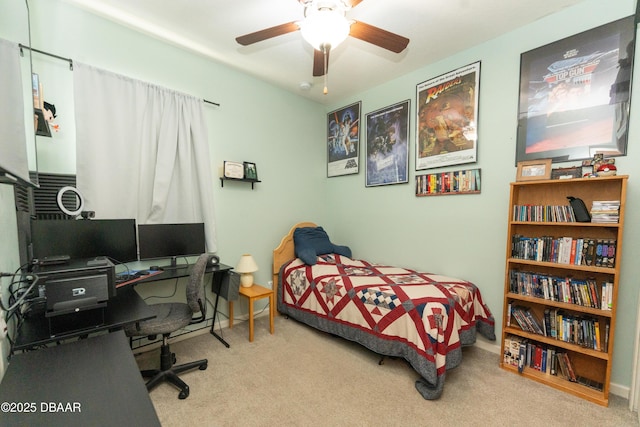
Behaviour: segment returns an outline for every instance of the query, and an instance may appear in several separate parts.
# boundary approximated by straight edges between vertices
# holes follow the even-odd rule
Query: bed
[[[311,222],[295,224],[273,252],[273,283],[277,285],[277,308],[280,313],[322,331],[356,342],[381,355],[405,359],[419,375],[414,385],[424,399],[436,399],[442,395],[447,370],[458,366],[462,360],[462,347],[475,343],[477,333],[491,340],[495,340],[494,320],[488,307],[484,304],[479,289],[473,284],[464,280],[397,267],[378,264],[352,258],[348,247],[333,245],[322,228]],[[309,251],[308,241],[300,237],[303,232],[315,235],[321,231],[321,244]]]

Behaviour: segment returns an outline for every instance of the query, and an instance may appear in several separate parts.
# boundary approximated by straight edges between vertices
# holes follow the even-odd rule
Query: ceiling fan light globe
[[[304,39],[316,49],[321,51],[323,45],[330,45],[332,50],[348,37],[350,29],[350,23],[343,14],[338,11],[332,10],[323,10],[321,9],[309,14],[300,24],[300,30]]]

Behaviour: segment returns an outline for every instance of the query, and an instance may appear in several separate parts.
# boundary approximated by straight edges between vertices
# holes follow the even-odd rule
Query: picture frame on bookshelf
[[[564,179],[579,178],[583,176],[582,170],[582,166],[575,166],[577,167],[556,168],[551,170],[551,179]]]
[[[604,152],[609,156],[625,156],[627,151],[634,50],[636,29],[633,15],[603,25],[520,54],[520,83],[518,117],[518,129],[516,143],[516,162],[544,158],[552,158],[559,162],[590,159],[596,151]]]
[[[516,181],[523,181],[546,180],[551,179],[551,169],[552,159],[541,159],[537,160],[521,161],[517,163],[517,172]]]

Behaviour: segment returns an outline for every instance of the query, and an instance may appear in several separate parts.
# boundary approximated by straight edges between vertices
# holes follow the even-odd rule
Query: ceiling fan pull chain
[[[324,86],[323,93],[324,95],[328,94],[328,60],[327,53],[330,49],[330,45],[326,44],[323,44],[322,47],[323,51],[324,65]]]

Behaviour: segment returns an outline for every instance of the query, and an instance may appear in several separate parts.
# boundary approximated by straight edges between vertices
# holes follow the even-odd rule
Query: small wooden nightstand
[[[240,286],[239,294],[248,298],[249,302],[249,341],[252,342],[254,338],[254,320],[253,305],[255,300],[269,297],[269,309],[270,333],[274,334],[274,316],[275,312],[274,299],[274,290],[255,284],[250,287],[246,287]],[[229,327],[233,328],[233,320],[234,316],[233,311],[233,301],[229,301]]]

